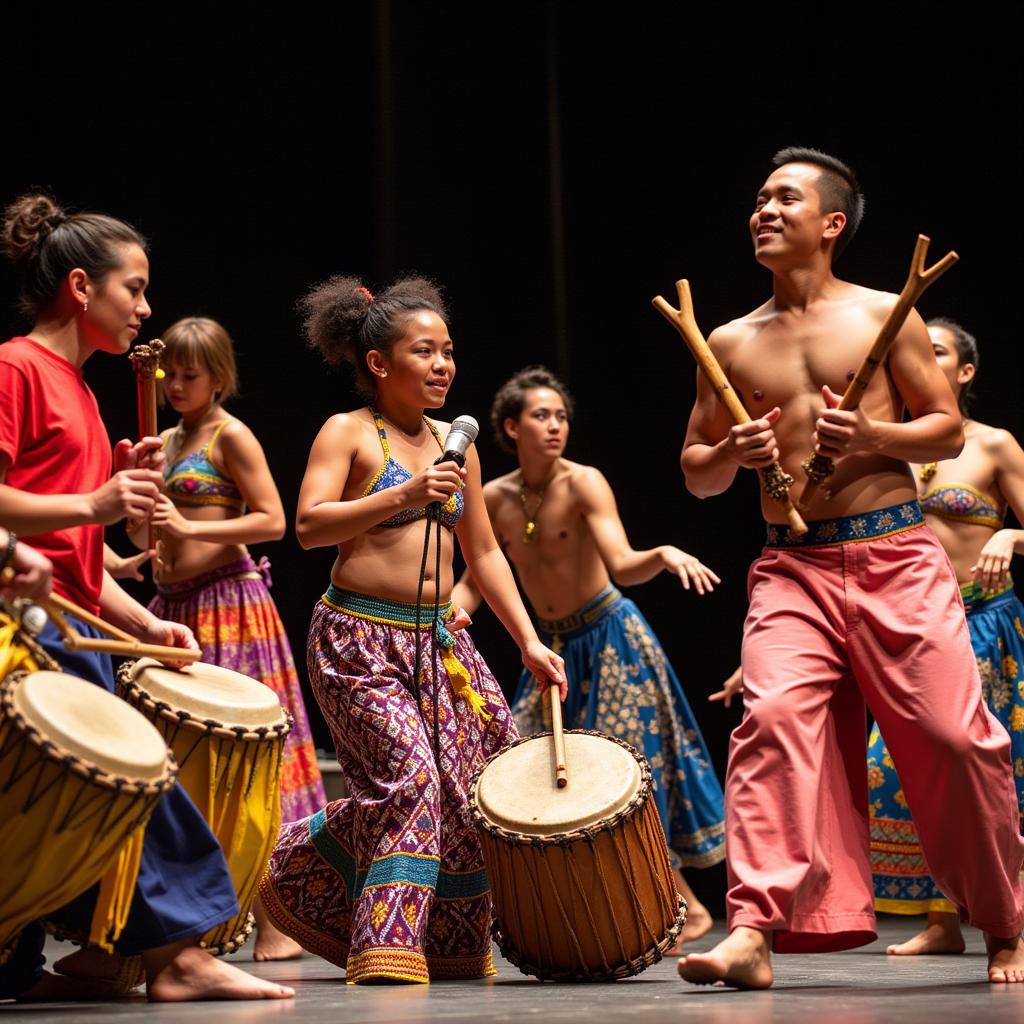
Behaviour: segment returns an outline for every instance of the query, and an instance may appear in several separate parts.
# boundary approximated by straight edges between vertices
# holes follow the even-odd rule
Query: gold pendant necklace
[[[537,518],[545,497],[547,488],[550,482],[550,476],[538,490],[537,502],[531,514],[528,508],[527,497],[527,490],[522,472],[520,470],[520,498],[526,522],[522,537],[523,544],[529,544],[534,541],[537,530]]]

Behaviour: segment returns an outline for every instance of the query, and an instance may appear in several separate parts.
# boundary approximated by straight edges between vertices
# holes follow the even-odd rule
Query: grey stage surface
[[[777,987],[765,993],[691,987],[677,978],[674,959],[662,961],[637,978],[610,984],[540,984],[500,961],[498,976],[487,981],[444,982],[428,986],[346,986],[335,967],[311,955],[294,962],[255,965],[247,948],[231,958],[247,970],[296,987],[296,999],[282,1002],[149,1005],[139,996],[112,1004],[0,1005],[0,1020],[22,1019],[37,1024],[111,1020],[117,1024],[185,1022],[315,1021],[319,1024],[412,1024],[437,1021],[604,1022],[623,1020],[639,1024],[700,1021],[745,1024],[774,1021],[864,1024],[888,1021],[942,1023],[973,1019],[987,1023],[1024,1021],[1024,985],[994,986],[987,983],[981,934],[967,928],[968,952],[962,956],[903,958],[886,957],[885,944],[911,935],[919,919],[882,918],[880,942],[859,950],[830,955],[775,957]],[[52,944],[47,951],[48,958],[66,948]],[[724,933],[717,927],[711,938]]]

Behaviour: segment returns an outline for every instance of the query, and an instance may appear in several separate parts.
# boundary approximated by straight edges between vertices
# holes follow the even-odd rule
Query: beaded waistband
[[[768,523],[766,547],[786,548],[834,546],[887,537],[923,525],[924,518],[919,504],[915,501],[895,505],[863,513],[833,519],[809,521],[807,533],[800,536],[793,535],[788,527]]]
[[[335,610],[373,622],[411,630],[417,625],[416,606],[373,596],[339,589],[331,583],[321,600]],[[433,620],[433,602],[423,604],[420,610],[419,629],[429,628]],[[439,611],[442,623],[453,615],[451,601],[441,603]]]
[[[1008,577],[1005,585],[996,592],[986,593],[980,581],[971,581],[960,585],[960,591],[967,614],[984,610],[988,610],[992,607],[992,603],[1000,599],[1012,600],[1014,593],[1014,584],[1012,578]]]
[[[409,630],[417,630],[417,606],[343,590],[331,584],[321,600],[328,606],[341,613],[382,625]],[[439,605],[439,619],[433,635],[437,643],[437,650],[455,696],[462,697],[483,722],[489,721],[493,716],[487,709],[487,701],[473,688],[472,678],[466,666],[455,654],[457,639],[445,626],[445,622],[453,616],[454,612],[450,601]],[[421,607],[418,622],[418,630],[430,629],[433,621],[433,602]]]
[[[622,598],[621,593],[610,583],[607,587],[573,614],[554,620],[537,619],[538,629],[546,633],[563,635],[583,628],[592,624]]]

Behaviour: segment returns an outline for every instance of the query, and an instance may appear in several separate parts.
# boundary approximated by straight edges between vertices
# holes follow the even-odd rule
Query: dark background
[[[837,271],[860,284],[896,291],[903,285],[917,232],[933,236],[932,260],[955,246],[963,261],[922,298],[921,313],[959,318],[981,341],[978,417],[1023,435],[1017,343],[1022,264],[1019,14],[989,3],[945,10],[933,4],[804,6],[518,4],[512,6],[396,2],[278,6],[271,16],[184,7],[96,5],[72,15],[35,15],[9,25],[5,50],[5,139],[0,199],[43,185],[67,205],[108,211],[137,225],[152,241],[149,339],[180,316],[205,313],[225,323],[237,343],[243,392],[230,406],[262,439],[289,513],[294,505],[310,442],[329,414],[359,405],[345,375],[328,372],[300,338],[293,303],[309,284],[337,272],[363,273],[373,289],[407,268],[433,276],[449,291],[459,373],[445,414],[472,413],[485,422],[492,394],[511,371],[541,361],[564,374],[578,401],[568,457],[599,465],[611,482],[635,547],[674,542],[713,565],[725,582],[713,596],[698,600],[665,576],[633,591],[683,680],[720,772],[725,768],[727,735],[740,713],[705,701],[737,663],[746,567],[762,541],[754,476],[747,473],[728,494],[702,503],[684,491],[677,457],[694,391],[694,367],[678,338],[650,307],[650,297],[689,276],[704,332],[765,300],[770,278],[752,259],[746,220],[773,151],[787,144],[818,145],[855,165],[868,197],[867,218]],[[276,598],[301,664],[310,608],[328,581],[332,551],[303,552],[291,536],[259,549],[273,560]],[[98,356],[85,369],[115,439],[135,431],[134,381],[127,361]],[[516,650],[487,611],[479,612],[473,634],[509,693],[518,677]],[[24,329],[14,310],[15,282],[6,270],[0,279],[2,327],[9,336]],[[511,462],[485,436],[479,443],[487,477],[509,470]],[[718,868],[695,881],[712,900],[723,882]],[[328,736],[310,701],[318,741]],[[117,527],[110,540],[128,549]]]

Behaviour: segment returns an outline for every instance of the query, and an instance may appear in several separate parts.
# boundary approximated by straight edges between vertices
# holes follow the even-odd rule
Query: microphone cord
[[[423,603],[423,593],[430,542],[431,526],[436,523],[435,582],[435,592],[430,629],[433,751],[436,766],[440,769],[439,718],[437,678],[437,628],[440,602],[439,585],[441,562],[441,535],[440,508],[437,502],[426,505],[424,541],[417,591],[413,692],[421,719],[423,715],[420,680],[422,661],[422,637],[421,622]]]

